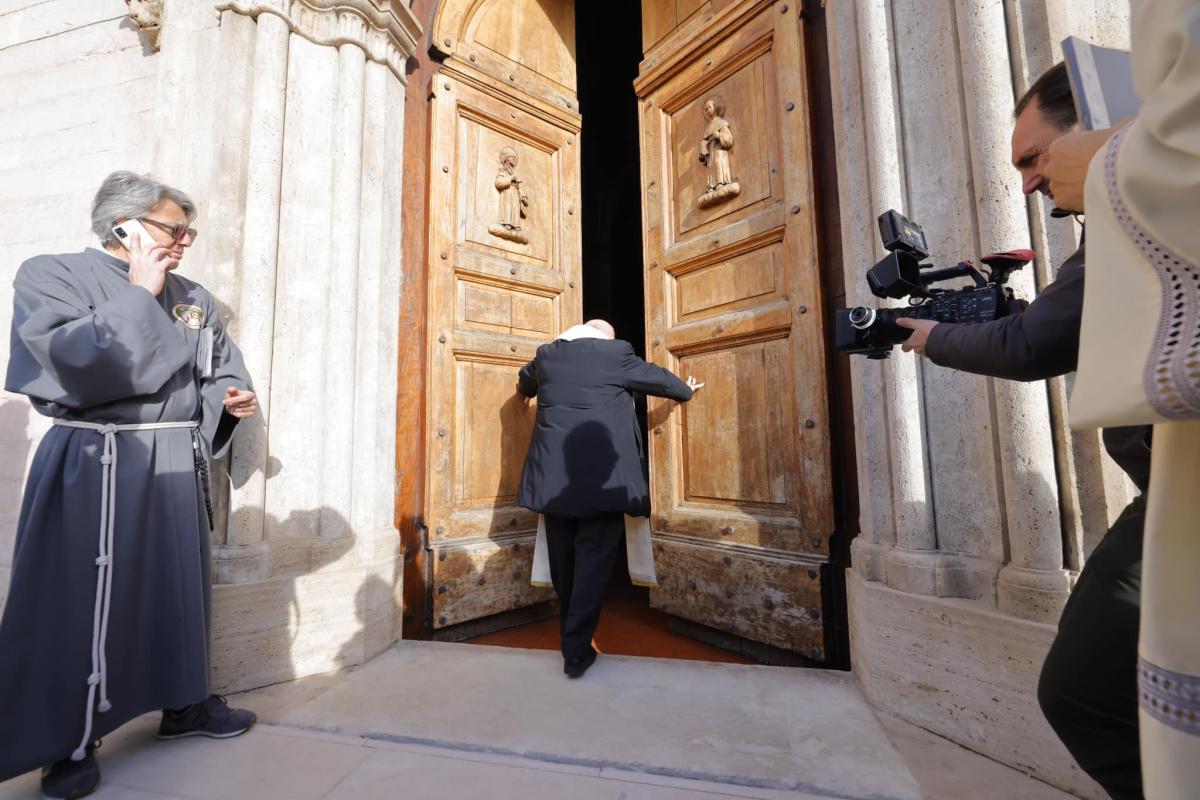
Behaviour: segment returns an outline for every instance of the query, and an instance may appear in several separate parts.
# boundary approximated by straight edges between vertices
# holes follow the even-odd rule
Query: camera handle
[[[964,261],[952,267],[941,268],[920,272],[921,283],[926,286],[933,283],[955,278],[969,276],[975,283],[977,287],[985,286],[988,282],[971,261]]]
[[[1006,283],[1012,272],[1035,260],[1035,252],[1029,249],[1017,249],[1013,250],[990,254],[982,257],[982,262],[990,267],[992,281],[999,284]]]

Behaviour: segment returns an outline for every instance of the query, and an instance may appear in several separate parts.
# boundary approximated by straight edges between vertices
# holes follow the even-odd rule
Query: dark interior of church
[[[644,356],[645,342],[642,233],[637,99],[633,86],[642,56],[640,5],[636,0],[616,0],[576,4],[577,75],[580,109],[583,117],[582,146],[582,223],[583,319],[602,318],[612,322],[619,338],[631,342],[638,354]]]

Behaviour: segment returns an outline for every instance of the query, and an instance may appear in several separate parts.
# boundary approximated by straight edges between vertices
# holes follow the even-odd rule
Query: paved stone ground
[[[581,680],[566,679],[557,652],[411,641],[396,647],[345,677],[308,686],[286,685],[247,694],[243,702],[277,724],[388,741],[518,757],[558,764],[604,768],[747,787],[884,800],[914,800],[920,796],[916,782],[888,740],[849,673],[623,656],[603,656]]]
[[[132,723],[104,742],[100,755],[104,786],[93,796],[99,800],[257,800],[434,800],[540,800],[551,798],[578,800],[711,800],[741,798],[824,800],[818,795],[760,790],[596,768],[335,735],[265,724],[261,724],[240,739],[221,741],[199,739],[159,742],[153,738],[157,721],[146,717]],[[0,799],[37,798],[37,777],[32,774],[0,786]]]
[[[228,741],[196,739],[157,743],[154,717],[136,720],[106,740],[100,754],[105,785],[98,798],[209,800],[329,800],[387,798],[633,800],[684,800],[688,798],[841,798],[845,800],[1068,800],[1070,796],[900,721],[875,718],[846,673],[606,656],[579,682],[564,679],[557,653],[407,641],[362,668],[266,688],[231,699],[258,711],[263,721],[244,737]],[[32,774],[0,786],[0,799],[37,797],[37,778]]]

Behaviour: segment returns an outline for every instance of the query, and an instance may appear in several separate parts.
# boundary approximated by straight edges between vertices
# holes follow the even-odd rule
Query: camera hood
[[[898,250],[891,253],[873,266],[866,274],[867,283],[873,295],[882,298],[902,299],[911,296],[926,296],[926,290],[921,278],[920,262],[917,256]]]

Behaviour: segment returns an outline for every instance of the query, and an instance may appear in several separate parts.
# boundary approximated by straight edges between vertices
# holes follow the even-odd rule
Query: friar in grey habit
[[[237,421],[255,413],[256,402],[242,356],[224,332],[213,297],[201,285],[172,273],[195,238],[195,206],[187,196],[146,176],[121,171],[106,178],[93,204],[92,227],[105,249],[33,257],[17,272],[6,390],[27,395],[37,411],[53,420],[33,459],[19,518],[9,594],[0,629],[0,781],[41,766],[44,797],[80,797],[97,787],[100,777],[93,751],[98,739],[138,715],[163,709],[159,738],[202,735],[225,739],[249,728],[255,717],[209,694],[210,544],[211,509],[207,497],[207,457],[225,454]],[[113,230],[131,219],[141,225],[124,246]]]

